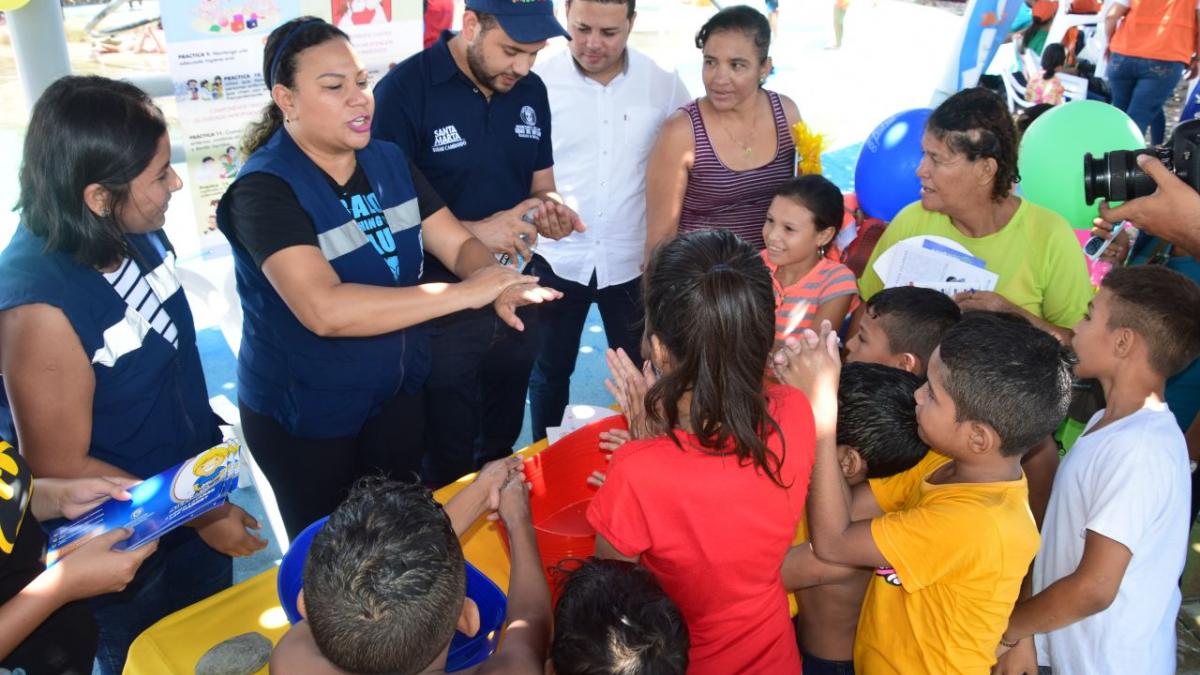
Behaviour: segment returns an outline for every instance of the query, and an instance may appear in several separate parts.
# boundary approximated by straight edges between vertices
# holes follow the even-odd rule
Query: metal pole
[[[6,12],[19,77],[25,94],[27,110],[31,110],[35,102],[49,85],[60,77],[70,74],[71,70],[60,0],[32,0],[22,8]]]

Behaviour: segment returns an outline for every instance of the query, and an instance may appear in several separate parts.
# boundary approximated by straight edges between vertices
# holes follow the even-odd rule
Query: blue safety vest
[[[357,435],[366,420],[379,412],[383,404],[400,390],[405,378],[413,329],[401,330],[373,337],[327,338],[318,336],[300,323],[243,246],[233,245],[237,287],[244,313],[243,335],[238,362],[238,394],[242,403],[257,412],[275,419],[292,435],[310,438],[332,438]],[[377,140],[355,153],[379,201],[394,238],[400,273],[397,279],[382,256],[378,254],[320,169],[303,152],[283,128],[253,154],[239,172],[239,179],[256,172],[270,173],[286,182],[315,227],[320,250],[344,283],[394,287],[414,286],[420,277],[422,252],[420,213],[407,161],[397,146]],[[226,199],[218,207],[218,225],[231,241],[235,241]]]
[[[173,346],[128,305],[100,273],[62,253],[46,251],[47,241],[21,226],[0,258],[0,310],[31,304],[48,304],[61,309],[78,336],[95,374],[89,455],[143,478],[158,473],[220,442],[219,419],[211,410],[197,346],[193,317],[175,271],[174,253],[163,233],[126,235],[139,268],[176,327],[178,346]],[[17,439],[11,408],[5,392],[0,388],[0,437]]]

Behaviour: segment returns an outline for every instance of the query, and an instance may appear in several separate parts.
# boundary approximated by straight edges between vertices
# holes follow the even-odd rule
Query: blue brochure
[[[129,538],[117,544],[115,550],[129,550],[160,537],[175,528],[225,503],[230,493],[237,488],[239,472],[239,444],[231,441],[211,448],[184,462],[145,480],[129,490],[132,499],[128,501],[109,500],[75,520],[50,533],[46,565],[52,565],[91,538],[117,528],[129,528],[134,532]]]

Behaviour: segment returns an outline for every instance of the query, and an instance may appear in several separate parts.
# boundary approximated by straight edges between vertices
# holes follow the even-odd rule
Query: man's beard
[[[519,81],[520,77],[512,73],[502,73],[492,74],[487,71],[482,52],[481,46],[469,43],[467,53],[467,63],[472,75],[477,82],[486,88],[494,92],[506,93],[513,87],[500,85],[499,82],[502,75],[510,75]]]

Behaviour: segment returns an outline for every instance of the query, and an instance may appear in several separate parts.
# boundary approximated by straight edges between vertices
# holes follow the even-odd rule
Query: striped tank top
[[[778,187],[795,175],[795,147],[779,95],[766,90],[771,105],[777,134],[777,150],[773,159],[764,166],[743,171],[732,171],[718,158],[704,126],[697,99],[684,107],[691,120],[694,139],[694,159],[683,201],[678,228],[680,233],[704,229],[728,229],[758,249],[764,248],[762,232],[767,211],[774,194]]]

